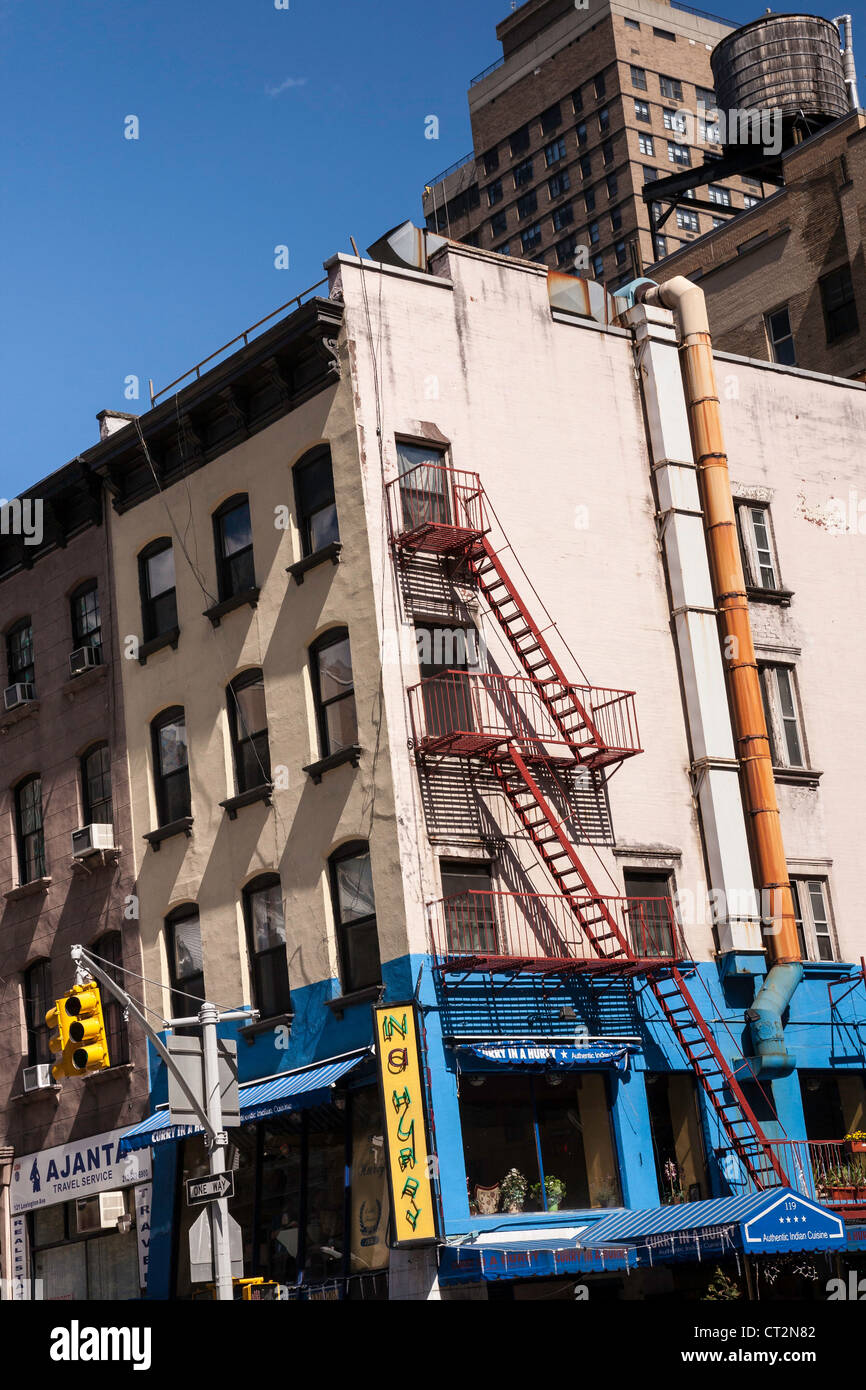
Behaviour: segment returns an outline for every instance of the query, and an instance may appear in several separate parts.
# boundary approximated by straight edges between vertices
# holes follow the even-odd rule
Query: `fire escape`
[[[480,593],[524,674],[514,675],[446,669],[409,690],[413,749],[420,765],[432,766],[445,757],[486,764],[553,883],[551,894],[469,891],[430,906],[434,968],[445,974],[541,972],[561,976],[580,971],[644,977],[666,1021],[680,1043],[746,1176],[757,1189],[787,1184],[787,1176],[693,998],[680,968],[689,957],[670,900],[605,897],[595,886],[558,808],[568,802],[567,780],[576,767],[596,773],[641,752],[633,693],[571,683],[491,541],[490,509],[478,474],[425,462],[402,473],[387,489],[391,540],[398,566],[411,566],[416,556],[439,556],[451,574]]]

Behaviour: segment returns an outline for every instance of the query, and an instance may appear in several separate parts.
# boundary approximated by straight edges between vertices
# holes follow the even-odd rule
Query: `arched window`
[[[16,832],[19,868],[19,882],[23,885],[45,876],[46,869],[41,782],[41,775],[35,774],[21,781],[15,789]]]
[[[6,632],[6,644],[8,679],[8,684],[26,683],[33,684],[35,679],[35,671],[32,620],[29,616],[19,620]]]
[[[358,733],[349,636],[347,628],[333,628],[324,633],[310,646],[311,672],[322,758],[328,757],[357,743]]]
[[[244,494],[238,494],[224,502],[213,516],[219,596],[220,601],[224,601],[255,587],[255,579],[251,521],[248,497]]]
[[[280,878],[275,875],[264,875],[255,879],[244,888],[243,898],[253,989],[253,1003],[260,1011],[263,1018],[271,1018],[290,1011],[291,1005],[286,947],[286,935]]]
[[[263,673],[259,670],[251,670],[242,673],[231,682],[227,691],[228,716],[232,743],[237,790],[239,794],[268,784],[271,779],[271,771]]]
[[[124,1021],[122,1005],[109,994],[107,990],[102,990],[102,1003],[108,1049],[109,1062],[112,1067],[128,1063],[130,1059],[128,1028]],[[110,932],[99,938],[90,948],[94,956],[98,957],[106,974],[122,988],[124,984],[124,977],[119,968],[123,964],[121,937],[120,932]]]
[[[174,910],[165,920],[172,986],[172,1017],[186,1017],[197,1014],[204,996],[204,980],[201,935],[198,908],[193,904],[186,904]]]
[[[171,538],[164,537],[150,543],[139,555],[139,578],[144,642],[149,642],[177,628],[177,614],[174,555]]]
[[[97,824],[113,825],[113,815],[110,752],[107,742],[90,746],[81,759],[82,803],[83,807],[84,825]]]
[[[185,716],[183,707],[175,706],[164,711],[152,721],[153,764],[159,826],[167,825],[191,815],[190,787]]]
[[[333,910],[337,931],[338,949],[343,992],[348,993],[381,983],[381,971],[374,897],[368,844],[362,840],[345,844],[329,858]]]
[[[78,586],[70,596],[70,602],[73,648],[90,647],[97,655],[97,660],[101,662],[102,655],[101,617],[97,582],[94,578]]]
[[[35,962],[24,973],[24,993],[28,1065],[54,1062],[49,1046],[51,1031],[45,1020],[45,1015],[53,1006],[50,963],[46,958]]]
[[[298,525],[304,557],[311,555],[340,540],[334,490],[331,453],[327,444],[315,448],[297,463],[293,470]]]

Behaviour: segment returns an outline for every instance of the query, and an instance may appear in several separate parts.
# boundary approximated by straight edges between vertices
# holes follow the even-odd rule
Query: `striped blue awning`
[[[328,1103],[332,1086],[363,1061],[369,1053],[365,1052],[351,1057],[337,1059],[288,1073],[268,1081],[244,1085],[239,1088],[241,1123],[247,1124],[279,1114]],[[118,1147],[119,1154],[184,1138],[203,1131],[199,1125],[171,1125],[167,1107],[161,1107],[129,1130],[121,1137]]]
[[[439,1281],[446,1285],[469,1282],[549,1277],[576,1277],[586,1273],[624,1270],[637,1264],[636,1251],[626,1246],[607,1246],[603,1248],[587,1248],[575,1237],[551,1233],[550,1237],[540,1234],[523,1243],[503,1239],[495,1242],[485,1241],[446,1246],[440,1251]]]

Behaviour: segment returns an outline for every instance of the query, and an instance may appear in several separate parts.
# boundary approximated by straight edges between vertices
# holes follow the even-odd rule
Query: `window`
[[[497,254],[508,256],[510,253],[510,241],[506,241],[498,247],[494,249]]]
[[[796,924],[803,960],[831,961],[836,959],[830,915],[826,880],[819,878],[791,878],[791,884]]]
[[[710,1195],[701,1127],[696,1077],[690,1072],[647,1072],[645,1079],[657,1180],[662,1201],[665,1205],[680,1200],[700,1200]]]
[[[113,813],[110,752],[108,743],[103,742],[89,748],[80,760],[84,825],[97,824],[113,825]]]
[[[612,142],[608,140],[601,145],[603,164],[606,166],[613,162],[614,154]]]
[[[544,151],[545,160],[548,167],[565,157],[566,151],[565,139],[561,137],[545,146]]]
[[[609,174],[606,179],[606,185],[608,198],[612,199],[617,196],[618,188],[618,180],[616,174]]]
[[[711,218],[711,223],[712,229],[717,229],[726,225],[726,218],[714,215]]]
[[[622,209],[618,207],[611,210],[610,215],[611,228],[612,232],[617,232],[622,227]]]
[[[675,131],[679,133],[684,133],[686,128],[685,118],[683,114],[666,108],[663,108],[663,122],[665,130]]]
[[[674,142],[667,142],[667,150],[669,162],[681,165],[691,165],[690,152],[687,146]]]
[[[71,621],[73,649],[88,647],[93,650],[98,661],[102,661],[101,621],[98,589],[96,580],[89,580],[75,588],[70,598]]]
[[[596,100],[600,100],[604,97],[606,88],[604,74],[600,72],[594,79],[594,87]]]
[[[791,327],[788,307],[786,305],[764,316],[772,361],[786,365],[796,365],[796,356],[794,340]]]
[[[498,1071],[460,1076],[460,1118],[469,1195],[479,1211],[496,1211],[499,1205],[499,1185],[504,1174],[514,1167],[527,1177],[529,1185],[524,1204],[527,1211],[549,1210],[553,1205],[542,1189],[541,1170],[547,1180],[558,1178],[564,1189],[559,1206],[568,1211],[619,1205],[621,1199],[618,1166],[612,1137],[607,1080],[603,1071],[582,1070],[578,1073],[566,1070],[556,1075]]]
[[[556,231],[562,230],[573,221],[573,206],[570,202],[560,206],[553,214],[553,224]]]
[[[798,709],[793,667],[788,666],[758,662],[764,707],[768,730],[772,760],[775,768],[806,767],[803,737]]]
[[[680,101],[683,97],[683,91],[681,82],[677,79],[663,75],[659,75],[660,92],[663,97]]]
[[[625,18],[625,26],[631,29],[640,31],[640,23],[630,18]]]
[[[495,238],[506,232],[507,228],[507,212],[503,210],[494,214],[490,220],[491,237]]]
[[[512,134],[510,138],[510,147],[512,159],[528,149],[530,144],[530,134],[528,124],[525,124]]]
[[[597,254],[592,257],[592,262],[593,274],[597,280],[602,280],[604,272],[604,266],[603,255]]]
[[[744,570],[747,582],[750,586],[770,590],[779,589],[778,570],[771,531],[769,507],[747,503],[737,503],[738,526]]]
[[[642,90],[647,90],[646,72],[641,66],[630,65],[631,82],[633,87]]]
[[[127,1064],[130,1060],[128,1029],[123,1016],[123,1006],[106,991],[102,991],[102,1004],[108,1050],[109,1063],[112,1067]],[[121,969],[123,963],[121,937],[120,932],[110,932],[94,942],[91,948],[93,955],[99,958],[104,970],[114,982],[123,987],[124,979]]]
[[[599,131],[602,135],[607,133],[610,125],[609,108],[605,107],[598,111],[598,121]]]
[[[553,176],[548,182],[549,196],[551,200],[555,199],[561,196],[570,189],[570,179],[568,171],[564,169]]]
[[[636,119],[647,123],[651,120],[649,107],[646,101],[634,100],[634,111]]]
[[[658,176],[658,170],[649,166],[642,166],[643,172],[643,183],[645,184],[656,180]]]
[[[600,239],[598,222],[592,221],[589,226],[590,243],[593,245],[597,245]]]
[[[697,213],[679,207],[676,211],[676,224],[679,229],[694,232],[699,231],[699,222]]]
[[[493,206],[502,200],[503,194],[502,180],[498,179],[487,187],[488,206]]]
[[[19,783],[14,792],[19,876],[20,885],[32,882],[46,875],[46,862],[44,836],[41,777],[37,773]]]
[[[667,241],[667,237],[662,234],[656,234],[654,238],[655,244],[655,253],[658,258],[662,258],[668,254]]]
[[[178,626],[175,581],[175,569],[172,543],[169,538],[162,538],[151,543],[139,556],[139,577],[144,641],[149,642],[170,632]]]
[[[586,122],[580,122],[576,128],[576,132],[578,145],[582,147],[586,145],[588,137]]]
[[[850,267],[847,263],[819,281],[825,321],[827,342],[830,343],[850,333],[858,331],[859,326]]]
[[[446,945],[449,952],[496,954],[498,938],[495,905],[490,865],[465,861],[444,862],[440,863]]]
[[[290,1012],[291,1002],[286,945],[286,932],[280,878],[275,875],[266,875],[257,878],[244,889],[243,901],[252,979],[253,1003],[265,1019]]]
[[[514,181],[514,185],[516,189],[532,181],[533,177],[533,161],[531,158],[521,162],[515,166],[513,171]]]
[[[762,181],[759,179],[749,175],[741,174],[741,181],[757,189],[759,193],[762,191]]]
[[[484,169],[486,174],[489,175],[497,170],[499,166],[498,146],[486,152],[483,156]]]
[[[34,684],[35,672],[32,622],[29,616],[18,621],[8,631],[6,635],[7,667],[9,684],[26,683]]]
[[[365,842],[353,842],[343,847],[329,859],[333,907],[336,926],[342,985],[345,994],[380,983],[381,971],[369,847]]]
[[[55,1061],[49,1046],[51,1030],[45,1021],[45,1015],[54,1005],[51,987],[51,969],[49,960],[38,960],[24,972],[24,994],[28,1065],[46,1064]]]
[[[322,757],[325,758],[357,744],[358,733],[349,636],[347,628],[329,629],[314,642],[310,650],[313,691]]]
[[[581,156],[579,160],[579,165],[582,178],[587,179],[591,177],[592,169],[591,157],[587,155],[588,156]]]
[[[340,540],[334,489],[331,453],[328,444],[316,448],[295,465],[293,471],[298,524],[303,556],[309,556]]]
[[[528,192],[517,199],[517,210],[518,218],[522,220],[531,215],[537,211],[537,192],[533,189]]]
[[[246,495],[238,495],[223,503],[214,516],[214,529],[219,596],[220,602],[255,588],[255,580],[252,535],[249,502]]]
[[[653,137],[649,135],[638,134],[638,145],[640,154],[652,157],[655,155]]]
[[[264,682],[261,670],[249,670],[236,677],[228,686],[228,712],[237,790],[239,794],[267,785],[271,780],[271,772]]]
[[[715,110],[717,105],[716,95],[713,89],[704,88],[700,86],[696,86],[696,101],[703,104],[706,110]]]
[[[534,223],[520,233],[522,246],[525,253],[533,249],[539,245],[542,239],[542,233],[540,223]]]
[[[762,201],[761,198],[748,194],[743,194],[743,204],[745,211],[756,206]]]
[[[671,877],[667,871],[651,871],[640,869],[624,869],[624,888],[627,901],[628,928],[634,953],[645,958],[673,955],[674,951],[673,930],[674,917],[671,899]]]
[[[806,1135],[809,1140],[831,1140],[838,1143],[843,1134],[866,1130],[866,1074],[862,1071],[809,1071],[799,1070],[799,1079],[805,1119]],[[827,1164],[834,1162],[833,1157],[828,1157]]]
[[[204,979],[201,934],[198,907],[188,904],[174,910],[166,920],[167,944],[169,953],[172,993],[171,1006],[173,1017],[187,1017],[198,1012],[204,997]]]
[[[698,124],[698,139],[714,144],[721,144],[721,132],[718,123],[707,122],[703,119],[699,119]]]
[[[543,134],[548,134],[554,131],[561,123],[561,109],[558,101],[545,110],[541,115],[541,126]]]
[[[653,26],[653,36],[674,42],[676,41],[676,34],[663,28]]]
[[[616,264],[620,265],[624,263],[626,259],[626,246],[624,241],[617,241],[614,248]]]
[[[163,711],[152,723],[153,761],[158,822],[160,826],[171,824],[190,815],[191,809],[187,738],[183,707],[176,706]]]
[[[573,267],[574,256],[577,244],[576,234],[572,234],[556,244],[556,251],[557,261],[560,266],[566,265]]]
[[[576,89],[572,94],[572,100],[573,110],[575,115],[579,114],[583,108],[582,96],[580,90]]]
[[[730,190],[722,186],[710,184],[707,189],[709,201],[724,206],[731,206],[731,195]]]
[[[33,1212],[33,1267],[35,1278],[39,1280],[46,1300],[106,1301],[137,1300],[140,1296],[138,1245],[136,1230],[121,1232],[115,1226],[120,1213],[131,1214],[133,1193],[130,1187],[102,1195],[117,1199],[110,1226],[100,1226],[99,1196],[81,1197],[71,1202],[59,1202]]]

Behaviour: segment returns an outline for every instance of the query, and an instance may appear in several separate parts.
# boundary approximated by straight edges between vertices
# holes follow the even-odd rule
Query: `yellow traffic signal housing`
[[[52,1036],[49,1041],[50,1052],[58,1055],[58,1060],[52,1065],[52,1074],[56,1080],[74,1074],[70,1068],[69,1045],[69,1026],[71,1019],[66,1012],[65,1005],[67,1001],[65,997],[56,1001],[54,1007],[45,1016],[45,1022],[52,1031]]]
[[[98,987],[93,981],[83,985],[74,986],[62,1002],[66,1015],[68,1043],[64,1053],[64,1060],[69,1069],[65,1074],[72,1075],[85,1074],[110,1067],[110,1062],[104,1020]]]

